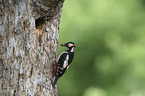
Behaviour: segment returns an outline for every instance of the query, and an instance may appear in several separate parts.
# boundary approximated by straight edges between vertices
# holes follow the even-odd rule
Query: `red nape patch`
[[[54,72],[54,77],[56,74],[57,63],[55,61]]]

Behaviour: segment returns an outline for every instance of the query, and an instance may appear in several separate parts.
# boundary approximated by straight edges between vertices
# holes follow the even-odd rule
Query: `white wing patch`
[[[66,68],[68,64],[69,55],[67,55],[66,58],[65,62],[64,60],[63,68]]]
[[[57,63],[59,59],[62,54],[67,53],[69,52],[65,51],[63,52],[58,56],[57,61]]]

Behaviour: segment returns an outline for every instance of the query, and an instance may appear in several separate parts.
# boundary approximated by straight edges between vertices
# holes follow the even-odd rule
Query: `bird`
[[[75,43],[71,42],[66,42],[68,43],[60,44],[60,46],[67,47],[68,49],[62,52],[58,57],[55,63],[54,74],[54,80],[52,84],[52,85],[54,88],[58,80],[66,71],[69,67],[74,57],[74,52],[76,45]]]

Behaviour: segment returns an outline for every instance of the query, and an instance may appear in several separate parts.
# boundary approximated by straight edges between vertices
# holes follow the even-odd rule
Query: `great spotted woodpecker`
[[[74,50],[76,46],[73,42],[69,42],[65,44],[60,44],[60,45],[68,48],[69,49],[65,51],[60,54],[55,64],[54,72],[55,70],[54,83],[53,81],[52,85],[54,88],[59,78],[63,75],[70,65],[73,59],[74,55]]]

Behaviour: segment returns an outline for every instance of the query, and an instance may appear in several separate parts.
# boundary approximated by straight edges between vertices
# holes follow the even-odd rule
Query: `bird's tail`
[[[55,86],[59,78],[56,78],[55,76],[54,82],[52,84],[53,88],[55,88]]]

